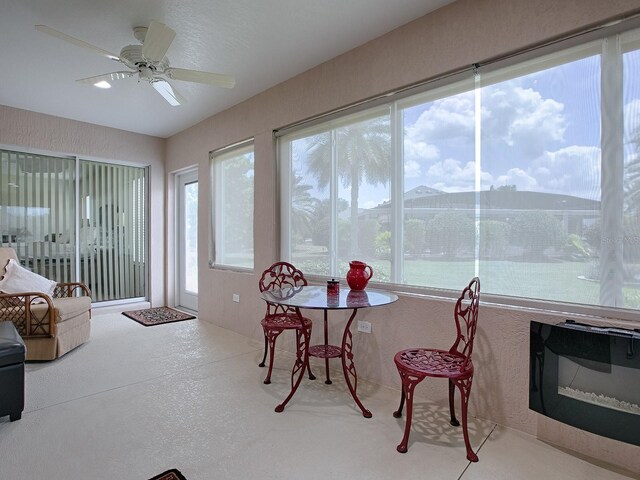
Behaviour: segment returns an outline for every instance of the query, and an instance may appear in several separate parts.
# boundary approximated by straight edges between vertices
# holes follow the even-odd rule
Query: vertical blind
[[[77,177],[75,158],[42,155],[0,150],[0,246],[14,248],[22,264],[34,272],[58,282],[81,280],[91,289],[93,302],[145,297],[146,275],[146,174],[145,168],[78,160]]]
[[[79,237],[80,247],[81,278],[91,289],[95,301],[124,299],[145,296],[145,168],[116,165],[80,160],[80,192],[81,208]]]
[[[0,236],[1,246],[14,248],[22,263],[32,271],[58,282],[70,281],[75,278],[75,163],[73,158],[55,157],[0,150]]]

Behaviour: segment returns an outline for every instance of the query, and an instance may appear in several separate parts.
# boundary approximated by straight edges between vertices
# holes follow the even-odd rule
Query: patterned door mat
[[[186,479],[181,473],[181,472],[176,469],[172,469],[153,477],[148,480],[186,480]]]
[[[169,307],[158,307],[146,309],[122,312],[122,314],[145,326],[153,326],[162,324],[183,321],[197,318],[195,316],[185,313],[179,311]]]

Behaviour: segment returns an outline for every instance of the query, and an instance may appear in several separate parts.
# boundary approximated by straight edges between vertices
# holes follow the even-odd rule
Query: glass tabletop
[[[299,287],[291,287],[278,290],[266,291],[261,293],[261,298],[268,302],[287,306],[311,309],[349,309],[382,306],[398,301],[398,296],[393,293],[381,290],[369,289],[361,291],[353,291],[347,288],[341,288],[338,295],[328,295],[326,286],[303,286]]]

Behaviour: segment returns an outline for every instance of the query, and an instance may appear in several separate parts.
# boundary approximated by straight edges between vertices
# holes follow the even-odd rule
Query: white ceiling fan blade
[[[155,21],[151,21],[145,37],[142,50],[142,54],[147,60],[154,61],[161,61],[164,57],[177,33],[169,27],[161,23]]]
[[[113,60],[120,61],[119,57],[107,51],[76,38],[63,33],[45,25],[35,25],[35,29],[39,31],[60,39],[77,46],[91,51],[96,54],[106,57]]]
[[[186,99],[175,90],[167,81],[161,80],[155,80],[151,82],[153,87],[170,105],[174,106],[178,106],[186,103]]]
[[[89,84],[94,85],[99,82],[104,81],[108,82],[122,79],[131,77],[131,76],[135,75],[135,72],[123,71],[118,72],[114,72],[106,74],[90,77],[82,79],[76,80],[76,82],[85,84]]]
[[[225,88],[233,88],[235,84],[235,78],[231,75],[218,74],[193,70],[169,67],[164,72],[168,77],[172,79],[199,83],[217,86]]]

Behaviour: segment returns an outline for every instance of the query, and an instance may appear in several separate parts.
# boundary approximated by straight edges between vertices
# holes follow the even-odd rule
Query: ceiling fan
[[[166,79],[200,83],[227,88],[233,88],[235,84],[234,76],[170,67],[166,54],[176,34],[170,27],[152,20],[149,27],[134,27],[134,36],[142,44],[125,46],[118,56],[93,45],[44,25],[34,25],[37,30],[125,65],[131,71],[118,71],[77,80],[78,83],[93,85],[100,88],[110,88],[110,82],[127,78],[137,75],[139,81],[143,80],[150,83],[157,92],[172,106],[176,106],[186,103],[185,99]]]

